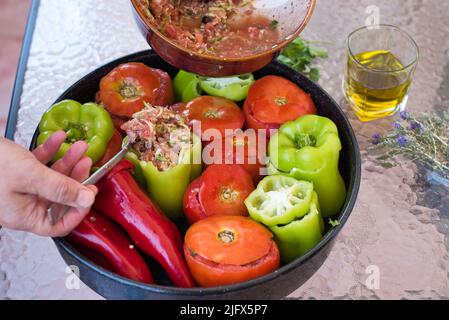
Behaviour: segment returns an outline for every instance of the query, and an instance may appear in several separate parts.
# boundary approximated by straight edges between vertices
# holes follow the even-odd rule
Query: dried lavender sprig
[[[394,123],[392,132],[383,138],[380,134],[374,135],[372,141],[375,146],[371,149],[377,151],[384,151],[383,155],[376,157],[377,161],[382,165],[389,168],[398,165],[397,159],[393,158],[399,155],[403,155],[418,163],[439,173],[444,177],[449,178],[449,116],[446,112],[442,117],[436,114],[428,114],[424,113],[416,117],[407,112],[401,112],[399,120]],[[390,153],[385,153],[385,149],[389,149]]]

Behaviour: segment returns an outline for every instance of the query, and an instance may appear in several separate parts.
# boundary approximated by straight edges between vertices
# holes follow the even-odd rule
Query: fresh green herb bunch
[[[416,117],[407,112],[400,112],[400,120],[394,123],[394,131],[385,137],[383,137],[379,134],[373,135],[372,142],[375,145],[373,149],[384,153],[375,159],[386,168],[390,168],[399,165],[394,158],[395,156],[404,155],[419,164],[440,174],[445,178],[449,178],[449,114],[446,112],[441,116],[437,114],[430,114],[424,113]]]
[[[313,44],[320,43],[320,42],[308,41],[298,37],[283,50],[281,54],[277,60],[291,67],[297,71],[305,75],[315,82],[320,79],[320,70],[317,66],[313,66],[313,62],[318,58],[328,58],[328,53],[326,49],[314,47]]]

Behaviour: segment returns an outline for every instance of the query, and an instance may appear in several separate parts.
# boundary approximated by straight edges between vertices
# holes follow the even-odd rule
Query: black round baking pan
[[[278,75],[291,80],[311,95],[317,107],[319,114],[333,120],[337,125],[343,147],[340,160],[340,169],[348,190],[347,198],[339,216],[340,225],[329,230],[319,244],[304,256],[266,276],[247,282],[229,286],[205,289],[201,288],[187,289],[177,288],[170,286],[166,276],[152,260],[148,261],[156,280],[161,285],[149,285],[129,280],[108,271],[98,266],[80,253],[63,238],[53,239],[66,264],[79,267],[81,281],[105,298],[112,299],[221,299],[243,300],[252,299],[260,300],[284,298],[303,285],[320,267],[324,262],[332,249],[335,239],[346,223],[355,205],[361,181],[361,157],[358,143],[352,128],[344,113],[336,102],[318,85],[299,73],[284,65],[273,61],[271,64],[255,73],[255,77],[259,78],[268,75]],[[125,62],[141,62],[151,67],[167,71],[172,77],[179,71],[168,64],[152,51],[148,50],[126,56],[109,63],[88,74],[72,86],[59,97],[56,102],[68,99],[76,100],[82,103],[93,101],[98,90],[100,80],[115,67]],[[37,129],[31,144],[31,149],[35,148],[38,131]]]

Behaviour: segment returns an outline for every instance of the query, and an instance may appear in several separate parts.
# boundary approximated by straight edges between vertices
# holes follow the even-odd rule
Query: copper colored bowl
[[[146,0],[131,0],[134,16],[138,26],[148,43],[156,52],[160,56],[166,61],[177,68],[205,76],[216,77],[227,76],[252,72],[261,69],[275,59],[281,50],[295,39],[302,31],[310,20],[316,4],[316,0],[255,0],[259,5],[257,9],[258,13],[271,17],[279,22],[279,29],[281,33],[281,39],[280,43],[271,49],[264,52],[238,58],[226,58],[205,54],[201,54],[183,47],[162,34],[149,20],[143,3]]]

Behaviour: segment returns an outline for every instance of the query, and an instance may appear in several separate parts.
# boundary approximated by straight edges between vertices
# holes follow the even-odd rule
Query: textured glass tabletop
[[[379,9],[380,22],[397,25],[411,33],[420,47],[422,56],[413,85],[408,107],[413,111],[448,110],[449,103],[449,2],[436,0],[380,0],[375,2],[366,0],[318,0],[317,8],[310,24],[303,34],[305,38],[329,41],[330,58],[321,63],[325,71],[320,83],[346,110],[359,139],[363,158],[363,178],[357,205],[348,223],[339,237],[327,261],[308,282],[290,297],[297,298],[369,298],[449,298],[449,188],[430,184],[420,177],[414,164],[406,162],[401,166],[387,171],[373,163],[366,151],[371,136],[377,132],[384,132],[391,128],[394,118],[361,125],[346,107],[342,99],[341,84],[345,66],[345,39],[350,32],[363,25]],[[65,89],[88,72],[115,58],[149,48],[135,27],[128,0],[41,0],[24,83],[15,138],[18,143],[27,146],[43,112]],[[0,298],[21,299],[95,299],[102,298],[84,285],[71,291],[66,286],[67,274],[66,266],[51,240],[20,232],[0,230]],[[373,275],[379,275],[379,287],[372,280]]]

